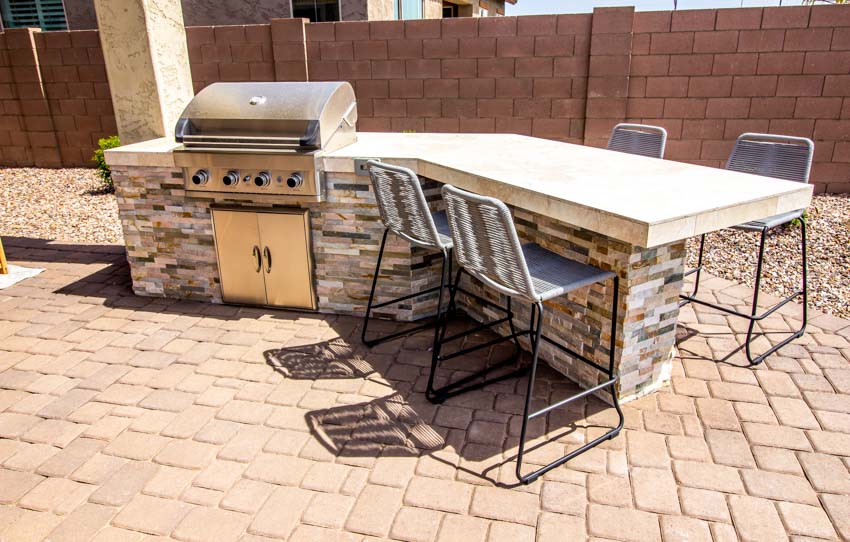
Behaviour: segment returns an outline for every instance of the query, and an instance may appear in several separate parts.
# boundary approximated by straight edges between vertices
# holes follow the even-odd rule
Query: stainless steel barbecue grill
[[[357,109],[352,86],[347,82],[282,83],[215,83],[199,92],[184,111],[176,126],[176,140],[184,145],[173,153],[177,166],[182,167],[188,197],[212,197],[211,209],[222,297],[228,303],[277,306],[316,310],[316,299],[314,286],[309,203],[323,201],[320,154],[348,145],[356,140]],[[249,204],[260,201],[267,204],[260,208]]]
[[[340,148],[356,141],[357,107],[351,84],[344,82],[274,82],[270,83],[215,83],[200,91],[186,108],[176,126],[175,137],[184,146],[174,152],[177,165],[184,168],[186,190],[227,193],[234,195],[261,194],[282,196],[284,204],[321,200],[320,170],[316,158],[319,153]]]

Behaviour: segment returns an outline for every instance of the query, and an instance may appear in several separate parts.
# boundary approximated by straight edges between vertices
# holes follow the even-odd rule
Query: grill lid
[[[202,89],[186,107],[177,123],[174,137],[188,150],[257,151],[285,151],[308,152],[312,150],[338,148],[354,141],[357,112],[353,89],[348,82],[253,82],[249,83],[215,83]]]

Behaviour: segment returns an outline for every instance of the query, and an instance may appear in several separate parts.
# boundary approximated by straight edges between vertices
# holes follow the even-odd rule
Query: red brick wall
[[[633,121],[663,125],[669,131],[667,158],[722,167],[737,135],[748,130],[808,136],[816,140],[816,162],[811,176],[819,191],[850,192],[850,6],[819,6],[635,13],[632,8],[599,8],[592,14],[440,20],[324,23],[312,24],[292,19],[273,20],[270,24],[187,28],[189,54],[196,91],[215,81],[262,81],[347,80],[353,84],[358,98],[361,131],[511,132],[603,147],[615,123]],[[96,31],[50,32],[11,30],[0,36],[0,163],[7,165],[86,165],[97,138],[116,132]]]

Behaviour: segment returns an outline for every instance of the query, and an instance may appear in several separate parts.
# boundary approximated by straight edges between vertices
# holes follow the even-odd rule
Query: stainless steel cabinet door
[[[312,271],[308,213],[305,211],[292,213],[260,213],[256,215],[260,234],[260,240],[262,245],[267,301],[269,305],[308,309],[315,309],[315,298],[312,286]]]
[[[259,238],[257,217],[255,213],[214,209],[213,218],[223,300],[230,303],[267,305],[265,283],[262,263],[262,249]]]

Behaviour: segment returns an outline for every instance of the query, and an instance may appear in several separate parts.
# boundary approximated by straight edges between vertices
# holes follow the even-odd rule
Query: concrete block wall
[[[0,35],[0,101],[3,105],[0,120],[0,161],[3,165],[53,167],[91,165],[90,159],[98,139],[116,132],[114,116],[101,49],[96,31],[44,32],[33,29],[10,29]]]
[[[105,66],[97,32],[88,30],[65,32],[37,32],[33,34],[43,89],[52,123],[60,161],[64,165],[91,165],[91,158],[98,139],[117,133]]]
[[[583,139],[588,52],[591,16],[556,16],[445,19],[396,22],[350,22],[307,25],[307,61],[310,80],[348,80],[355,86],[360,117],[359,129],[367,131],[472,132],[509,132],[581,143]]]
[[[850,6],[830,6],[732,9],[665,12],[634,12],[633,8],[598,8],[591,14],[421,20],[312,23],[295,19],[276,19],[267,24],[187,28],[187,36],[195,91],[215,81],[300,81],[347,80],[354,86],[358,99],[361,131],[510,132],[604,147],[611,129],[619,121],[643,122],[665,126],[670,134],[666,158],[722,167],[737,135],[750,130],[812,137],[817,143],[812,178],[819,192],[850,192]],[[11,30],[0,34],[0,165],[86,165],[98,138],[116,132],[96,31],[54,32]]]
[[[214,82],[259,81],[275,81],[275,68],[271,30],[272,24],[255,24],[257,25],[211,26],[186,27],[189,55],[195,92]]]
[[[821,191],[850,192],[850,6],[833,6],[733,9],[634,13],[627,120],[663,125],[669,132],[667,155],[669,159],[722,167],[738,135],[748,131],[777,133],[813,138],[817,144],[812,179]]]

